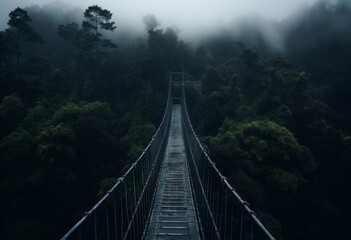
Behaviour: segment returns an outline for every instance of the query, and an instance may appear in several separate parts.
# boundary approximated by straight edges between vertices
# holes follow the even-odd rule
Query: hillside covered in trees
[[[274,44],[258,22],[243,22],[239,28],[209,35],[196,43],[189,43],[179,38],[177,28],[163,28],[155,16],[147,15],[142,20],[146,30],[138,36],[119,34],[119,21],[113,22],[113,13],[99,6],[92,6],[84,10],[62,6],[49,5],[15,9],[9,14],[8,28],[0,33],[0,194],[0,239],[57,239],[93,204],[139,155],[154,133],[162,117],[167,98],[168,74],[170,70],[184,70],[186,74],[186,86],[187,102],[192,123],[212,159],[257,213],[260,218],[278,239],[344,239],[351,234],[350,208],[351,160],[351,111],[349,106],[351,87],[351,3],[341,0],[336,2],[320,1],[296,15],[270,27],[279,33],[281,41]]]

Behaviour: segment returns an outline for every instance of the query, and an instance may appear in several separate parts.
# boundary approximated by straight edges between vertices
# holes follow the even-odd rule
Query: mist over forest
[[[258,216],[277,239],[347,239],[351,232],[350,208],[351,163],[351,2],[347,0],[321,0],[302,5],[283,17],[275,18],[253,14],[231,17],[197,31],[182,30],[182,26],[166,25],[161,17],[151,12],[135,19],[133,23],[119,21],[119,17],[100,0],[95,4],[112,12],[112,20],[98,31],[84,22],[86,9],[59,1],[41,5],[19,6],[30,18],[27,29],[9,17],[1,24],[0,41],[0,239],[58,239],[93,205],[140,154],[155,132],[162,118],[166,103],[169,71],[185,71],[187,102],[192,124],[215,164],[256,211]],[[17,5],[6,14],[16,10]]]

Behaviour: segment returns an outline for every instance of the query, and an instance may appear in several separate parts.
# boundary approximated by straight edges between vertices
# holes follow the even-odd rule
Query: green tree
[[[6,31],[11,35],[13,36],[12,39],[15,43],[16,54],[17,58],[17,65],[21,64],[20,63],[20,54],[21,56],[20,47],[20,43],[22,40],[29,41],[35,43],[42,43],[44,42],[40,35],[35,32],[27,23],[32,21],[30,17],[28,16],[27,11],[24,10],[18,7],[15,10],[11,11],[9,15],[10,19],[8,22],[9,27]]]
[[[35,141],[34,137],[29,133],[25,129],[19,128],[14,131],[4,138],[0,145],[1,161],[12,161],[15,167],[19,167],[23,168],[28,165],[31,159],[33,152],[33,148]],[[25,166],[20,165],[25,164]]]
[[[52,119],[53,123],[57,125],[56,127],[51,127],[46,131],[49,133],[43,136],[51,136],[43,139],[56,140],[58,135],[65,141],[61,141],[65,147],[60,147],[59,151],[55,147],[59,145],[54,142],[53,145],[44,145],[46,152],[46,146],[48,146],[51,153],[57,154],[60,151],[73,159],[75,155],[81,163],[81,167],[88,167],[92,174],[98,174],[96,173],[110,167],[114,164],[118,149],[116,140],[112,130],[115,124],[115,117],[108,104],[98,101],[80,105],[71,103],[64,106],[55,112]],[[75,149],[67,148],[68,137],[76,142]]]
[[[26,114],[26,110],[23,104],[23,103],[22,99],[17,96],[17,94],[12,94],[14,95],[7,96],[3,98],[0,107],[0,137],[1,137],[8,134],[16,128],[24,118]]]
[[[11,57],[13,53],[15,48],[14,43],[9,35],[9,33],[5,31],[1,31],[0,34],[0,66],[4,65],[9,62]]]
[[[202,92],[204,95],[208,95],[212,93],[212,92],[220,87],[223,83],[223,77],[222,77],[217,69],[213,67],[208,67],[206,70],[206,71],[201,80],[201,88]]]
[[[75,146],[76,137],[73,131],[68,126],[63,123],[61,123],[56,126],[50,126],[42,130],[38,138],[39,144],[37,150],[39,156],[43,162],[55,163],[57,161],[63,161],[74,160],[76,159],[74,146]]]
[[[58,35],[66,41],[72,44],[79,52],[79,57],[83,57],[84,52],[90,56],[93,54],[98,55],[103,53],[102,50],[104,48],[115,48],[118,46],[110,41],[112,40],[104,39],[103,40],[101,30],[113,32],[116,27],[115,22],[111,21],[112,16],[111,12],[96,5],[88,7],[84,13],[84,17],[87,19],[83,23],[81,29],[78,24],[73,22],[66,25],[58,25]]]
[[[73,22],[66,25],[59,25],[58,28],[58,32],[57,30],[58,35],[66,41],[73,45],[77,50],[78,54],[78,59],[82,59],[84,56],[91,55],[92,51],[94,47],[94,41],[95,37],[85,30],[80,28],[78,24]]]
[[[128,153],[128,157],[130,161],[134,161],[140,155],[142,151],[150,140],[151,136],[155,133],[156,129],[155,128],[152,124],[148,123],[141,124],[135,123],[137,124],[133,124],[129,129],[128,132],[121,140],[122,145],[124,145],[129,149]]]
[[[96,5],[88,7],[84,13],[84,17],[88,19],[91,22],[83,21],[83,27],[85,28],[94,30],[96,35],[99,35],[99,29],[110,30],[108,31],[113,31],[116,27],[114,26],[115,22],[111,22],[112,14],[111,12]]]
[[[207,142],[214,157],[224,170],[229,169],[234,170],[233,180],[237,186],[242,186],[244,191],[251,195],[252,189],[244,187],[247,185],[235,181],[241,180],[236,176],[241,170],[246,174],[240,174],[256,180],[259,180],[255,183],[261,185],[267,190],[273,193],[280,193],[295,194],[300,186],[309,178],[310,174],[316,170],[317,166],[310,151],[305,146],[301,145],[289,130],[273,122],[267,120],[263,121],[252,121],[245,123],[237,123],[227,119],[224,123],[217,136],[207,138]],[[233,173],[227,172],[228,176]]]
[[[112,16],[111,12],[96,5],[87,8],[84,14],[85,22],[84,20],[81,27],[76,23],[73,22],[66,25],[59,25],[57,31],[58,35],[66,41],[72,44],[76,49],[78,53],[74,64],[70,67],[73,72],[79,72],[77,79],[85,75],[81,82],[77,82],[76,86],[80,85],[84,87],[80,92],[84,97],[96,94],[97,96],[104,87],[100,80],[102,62],[102,58],[107,54],[106,50],[118,47],[109,39],[103,38],[102,31],[113,31],[116,27],[115,22],[111,21]]]
[[[316,171],[317,165],[311,153],[305,146],[301,145],[289,130],[269,120],[256,120],[243,123],[238,123],[231,120],[226,120],[215,137],[207,137],[205,141],[209,147],[211,155],[216,161],[218,168],[222,170],[225,175],[229,176],[231,181],[243,195],[247,197],[249,202],[262,210],[271,214],[284,224],[286,220],[283,212],[288,204],[292,209],[296,206],[295,199],[302,197],[299,194],[311,179],[311,175]],[[278,229],[274,234],[279,236],[281,230]],[[284,201],[284,205],[280,204]]]
[[[102,34],[100,32],[101,30],[110,31],[112,32],[116,27],[115,22],[111,21],[112,16],[111,12],[96,5],[94,5],[87,8],[84,13],[84,17],[85,17],[87,21],[83,21],[83,29],[84,29],[89,32],[93,32],[95,36],[92,40],[93,40],[95,47],[95,53],[96,55],[100,53],[101,48],[114,48],[118,46],[116,45],[109,40],[105,39],[102,38]]]

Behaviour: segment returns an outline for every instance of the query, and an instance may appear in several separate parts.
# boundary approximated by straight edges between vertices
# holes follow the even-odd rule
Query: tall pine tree
[[[44,42],[40,35],[35,32],[27,23],[32,21],[30,17],[28,16],[27,11],[24,10],[18,7],[15,10],[11,11],[9,15],[10,19],[8,22],[9,28],[5,31],[12,37],[12,41],[14,41],[16,55],[17,57],[17,65],[21,64],[20,63],[20,54],[21,56],[20,47],[20,43],[22,40],[29,41],[35,43],[42,43]]]
[[[95,36],[94,40],[95,42],[95,54],[97,55],[101,53],[101,49],[104,48],[113,48],[117,47],[116,45],[109,40],[105,39],[103,39],[101,34],[100,32],[101,30],[110,31],[112,32],[116,27],[115,22],[111,21],[112,16],[111,12],[96,5],[95,5],[88,7],[84,13],[84,17],[86,18],[86,21],[83,21],[83,29],[84,29],[89,32],[93,32]]]

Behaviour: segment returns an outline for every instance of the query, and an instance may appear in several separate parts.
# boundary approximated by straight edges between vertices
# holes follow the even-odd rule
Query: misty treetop
[[[36,33],[34,31],[27,23],[32,21],[30,17],[28,16],[27,11],[24,10],[20,8],[16,8],[16,9],[12,11],[9,15],[10,19],[7,24],[11,27],[7,30],[12,33],[13,32],[15,33],[17,38],[21,39],[22,38],[29,41],[36,42],[43,42],[42,38]]]
[[[156,15],[152,15],[148,14],[150,15],[145,15],[142,20],[143,20],[143,21],[145,25],[145,27],[148,32],[151,31],[155,31],[158,26],[159,28],[160,24],[160,23],[155,16]]]
[[[111,12],[96,5],[88,7],[84,13],[84,17],[90,21],[83,21],[83,27],[87,29],[91,29],[95,31],[96,35],[100,34],[99,33],[99,29],[105,30],[112,31],[117,27],[113,25],[115,24],[115,22],[111,22],[112,14]]]
[[[96,5],[87,8],[83,15],[87,20],[82,22],[82,28],[79,28],[78,24],[72,23],[65,25],[59,25],[58,30],[58,35],[68,42],[72,44],[82,53],[94,54],[95,56],[100,55],[106,53],[101,49],[111,48],[115,48],[118,46],[110,41],[112,40],[104,39],[103,40],[102,35],[99,30],[112,31],[116,28],[115,22],[111,21],[112,16],[111,12]]]
[[[26,11],[18,7],[9,14],[10,18],[8,22],[9,27],[4,34],[8,35],[7,39],[5,38],[3,39],[14,43],[6,46],[11,46],[12,45],[15,49],[16,54],[17,58],[17,65],[19,65],[21,52],[20,51],[20,41],[24,40],[29,41],[35,43],[42,43],[44,42],[40,35],[35,32],[27,23],[32,21],[28,15]],[[10,51],[6,52],[11,54],[11,49]]]

